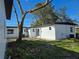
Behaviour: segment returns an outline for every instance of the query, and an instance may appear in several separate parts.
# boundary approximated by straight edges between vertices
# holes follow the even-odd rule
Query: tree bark
[[[23,25],[21,23],[18,27],[18,33],[19,31],[17,41],[21,41],[22,39],[22,35],[23,37],[22,33],[23,35],[23,27],[22,29]]]
[[[18,33],[19,31],[18,35],[19,33],[17,40],[17,41],[21,41],[23,36],[23,26],[25,17],[27,13],[26,13],[22,16],[22,20],[18,27]]]

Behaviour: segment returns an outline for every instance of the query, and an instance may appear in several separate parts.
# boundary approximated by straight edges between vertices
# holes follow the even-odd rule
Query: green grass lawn
[[[77,41],[73,39],[64,39],[66,40],[57,41],[53,41],[49,42],[49,44],[58,46],[59,47],[69,50],[79,53],[79,41]]]
[[[8,47],[7,52],[8,54],[6,55],[9,55],[13,57],[15,58],[13,59],[68,59],[66,58],[73,59],[79,59],[78,55],[79,57],[79,43],[77,40],[77,42],[73,40],[75,39],[65,39],[67,40],[55,41],[49,41],[51,42],[43,41],[37,41],[39,40],[33,41],[27,41],[27,40],[19,42],[14,42],[8,43]]]

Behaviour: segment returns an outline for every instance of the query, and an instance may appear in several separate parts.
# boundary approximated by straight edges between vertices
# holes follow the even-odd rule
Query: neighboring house
[[[79,39],[79,25],[75,27],[76,31],[76,38]]]
[[[65,21],[61,21],[59,18],[54,24],[50,25],[45,25],[32,28],[29,29],[29,37],[35,38],[39,38],[47,40],[58,40],[71,37],[74,38],[72,37],[76,37],[75,30],[75,26],[78,25],[72,22]]]
[[[6,48],[6,33],[5,35],[6,31],[5,22],[6,19],[10,19],[12,7],[13,0],[7,1],[9,0],[0,0],[0,59],[4,59]]]
[[[17,38],[18,36],[18,28],[15,26],[7,26],[7,38]],[[23,37],[27,37],[28,35],[28,31],[29,27],[23,27]]]
[[[76,29],[76,33],[78,33],[79,35],[79,25],[75,27]]]

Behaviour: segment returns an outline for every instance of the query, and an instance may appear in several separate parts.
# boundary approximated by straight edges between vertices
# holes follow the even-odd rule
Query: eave
[[[10,19],[11,18],[11,14],[13,2],[13,0],[4,0],[5,6],[6,18],[6,19]]]

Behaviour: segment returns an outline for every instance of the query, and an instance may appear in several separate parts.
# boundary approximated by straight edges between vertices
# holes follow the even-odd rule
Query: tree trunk
[[[18,33],[19,31],[17,41],[21,41],[22,40],[23,32],[23,24],[20,24],[18,27]]]

